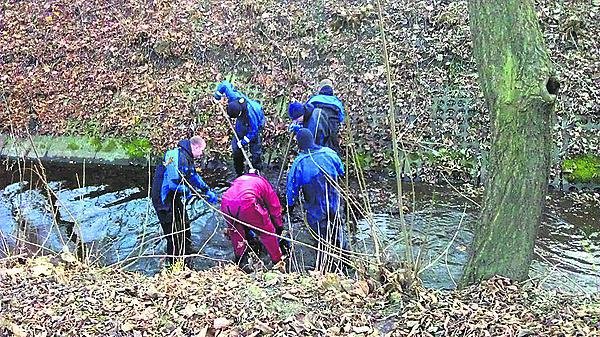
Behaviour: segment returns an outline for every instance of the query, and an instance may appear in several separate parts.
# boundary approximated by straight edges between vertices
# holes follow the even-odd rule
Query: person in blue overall
[[[329,148],[316,145],[311,131],[306,128],[301,128],[296,135],[299,150],[299,154],[294,160],[287,176],[287,185],[286,198],[288,207],[292,209],[299,200],[299,193],[302,189],[303,199],[303,207],[306,213],[306,218],[309,226],[324,240],[346,250],[348,246],[344,227],[341,223],[341,217],[340,196],[336,186],[338,178],[344,175],[344,169],[343,164],[336,152]]]
[[[167,241],[166,255],[168,255],[167,264],[172,264],[177,257],[191,254],[191,237],[189,220],[186,211],[184,201],[190,201],[194,195],[192,188],[198,193],[204,193],[207,201],[215,204],[218,200],[217,195],[213,192],[196,171],[194,160],[202,155],[206,145],[204,139],[199,136],[195,136],[189,139],[181,140],[176,148],[165,152],[164,161],[157,165],[151,188],[151,198],[165,237]]]
[[[335,150],[331,133],[329,120],[327,114],[320,108],[315,108],[311,103],[303,104],[296,102],[291,102],[288,109],[288,114],[292,121],[289,128],[294,133],[303,127],[309,129],[314,136],[314,141],[316,145],[325,146]]]
[[[339,140],[339,134],[340,124],[345,120],[345,111],[342,102],[334,93],[333,85],[332,81],[328,79],[325,79],[320,82],[318,93],[310,98],[307,102],[316,108],[321,108],[327,114],[330,125],[331,139],[332,148],[341,156],[341,150]]]
[[[249,146],[252,165],[254,169],[262,170],[262,147],[260,135],[265,123],[265,118],[261,104],[256,101],[249,99],[246,95],[235,89],[229,81],[223,81],[218,84],[214,94],[214,98],[219,101],[225,100],[227,104],[227,113],[230,118],[235,118],[235,134],[232,139],[232,153],[234,166],[237,176],[241,176],[244,172],[245,165],[245,159],[241,149]]]

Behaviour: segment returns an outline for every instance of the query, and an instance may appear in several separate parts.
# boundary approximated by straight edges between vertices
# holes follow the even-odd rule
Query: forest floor
[[[497,278],[457,291],[426,290],[416,283],[408,286],[402,270],[387,274],[386,281],[360,278],[352,279],[333,274],[285,274],[274,271],[266,271],[247,274],[232,265],[196,272],[175,267],[152,277],[108,268],[100,269],[83,266],[64,254],[62,259],[51,260],[44,257],[27,260],[10,259],[2,261],[0,268],[0,334],[20,336],[73,335],[185,336],[424,336],[600,336],[600,298],[554,292],[541,289],[531,282],[515,283],[503,278]]]
[[[9,134],[84,135],[96,138],[97,146],[110,147],[109,137],[121,137],[162,151],[194,133],[207,137],[209,156],[228,157],[230,144],[228,124],[211,102],[211,94],[217,82],[227,78],[251,97],[263,102],[267,123],[263,136],[266,151],[280,158],[287,142],[287,102],[305,99],[314,92],[320,78],[333,78],[336,92],[344,102],[348,121],[342,133],[343,143],[353,149],[349,156],[365,169],[394,170],[388,116],[389,106],[378,10],[368,0],[319,2],[308,0],[273,1],[249,0],[147,2],[106,0],[13,1],[3,4],[0,43],[0,132]],[[382,1],[382,19],[386,29],[394,104],[403,153],[409,158],[404,168],[406,174],[417,173],[423,180],[434,181],[441,175],[459,178],[475,178],[489,146],[489,119],[478,82],[477,70],[472,54],[467,1]],[[553,154],[553,174],[557,173],[563,159],[582,153],[597,153],[599,146],[600,80],[598,1],[539,1],[535,4],[541,27],[561,85],[552,135],[556,150]]]

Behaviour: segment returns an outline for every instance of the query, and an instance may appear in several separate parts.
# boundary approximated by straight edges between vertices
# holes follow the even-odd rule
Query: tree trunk
[[[491,115],[491,148],[489,156],[489,178],[485,187],[484,201],[480,222],[476,228],[470,258],[465,268],[462,284],[468,284],[499,275],[518,280],[527,278],[538,228],[540,223],[548,181],[551,140],[551,120],[558,83],[553,77],[553,69],[531,0],[469,0],[469,14],[474,53],[478,66],[480,84]]]

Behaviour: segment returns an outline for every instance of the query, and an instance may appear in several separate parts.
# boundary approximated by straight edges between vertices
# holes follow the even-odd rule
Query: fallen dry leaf
[[[222,329],[230,326],[232,323],[231,321],[225,318],[221,317],[215,319],[213,324],[213,328],[219,330],[217,329]]]

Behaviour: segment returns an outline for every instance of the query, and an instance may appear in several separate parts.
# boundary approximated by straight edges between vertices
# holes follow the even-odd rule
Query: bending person
[[[271,184],[263,177],[259,175],[257,170],[250,170],[250,172],[235,179],[229,188],[222,196],[221,211],[226,214],[225,218],[228,224],[229,237],[232,243],[236,262],[239,264],[247,249],[247,241],[249,237],[251,228],[245,225],[244,222],[265,232],[254,230],[275,265],[281,260],[282,256],[278,238],[268,233],[282,234],[283,228],[281,206],[278,197]]]

